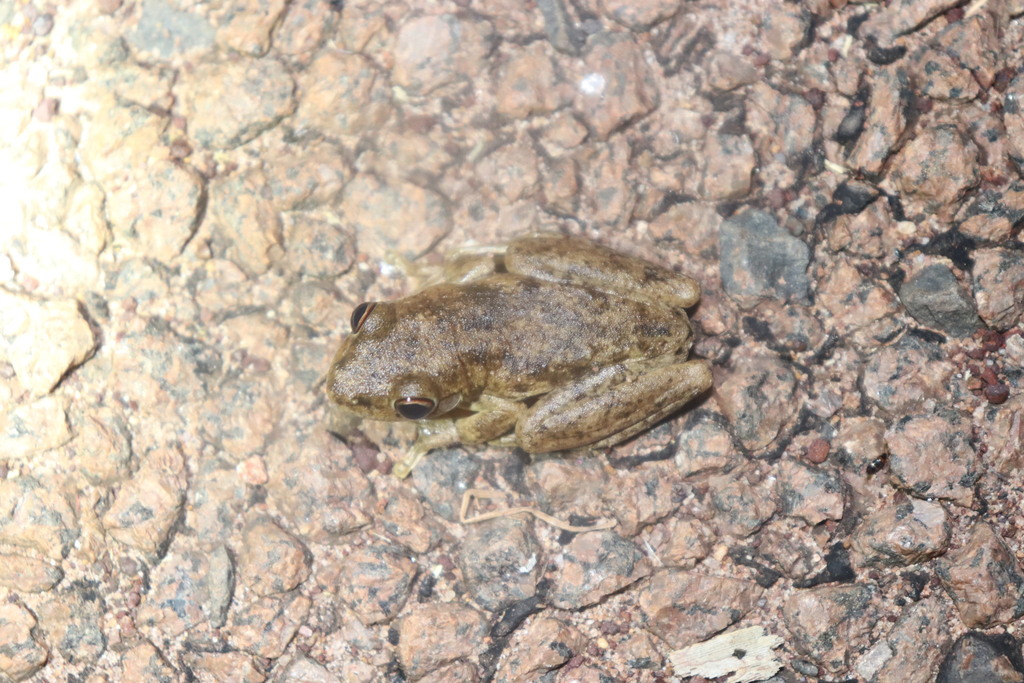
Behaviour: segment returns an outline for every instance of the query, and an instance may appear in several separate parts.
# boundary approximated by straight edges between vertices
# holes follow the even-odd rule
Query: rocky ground
[[[1024,1],[894,0],[890,3],[636,0],[360,0],[0,1],[0,406],[0,681],[663,681],[740,673],[728,680],[1022,681],[1024,394]],[[492,447],[436,451],[404,482],[388,473],[413,440],[407,425],[370,424],[337,438],[321,381],[356,303],[409,292],[401,257],[434,263],[461,244],[493,244],[530,229],[582,234],[690,274],[702,281],[695,352],[715,364],[714,393],[640,437],[607,451],[538,458]],[[528,505],[582,525],[611,520],[611,529],[567,534],[526,515],[463,526],[457,506],[468,487],[501,492],[484,510]],[[687,647],[748,626],[772,636],[716,669]]]

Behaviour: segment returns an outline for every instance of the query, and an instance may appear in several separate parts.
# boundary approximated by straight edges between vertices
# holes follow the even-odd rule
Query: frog
[[[698,281],[671,269],[612,249],[582,236],[531,233],[486,250],[461,253],[445,263],[435,281],[408,296],[390,301],[364,301],[353,308],[349,333],[335,353],[325,379],[327,396],[338,409],[364,419],[416,422],[417,439],[404,458],[393,465],[392,474],[404,479],[428,451],[460,444],[517,447],[531,454],[611,447],[631,438],[679,410],[713,386],[709,362],[689,357],[695,335],[686,310],[697,304],[702,293]]]

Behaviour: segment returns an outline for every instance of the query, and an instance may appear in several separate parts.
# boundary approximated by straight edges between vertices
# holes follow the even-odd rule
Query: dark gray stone
[[[910,314],[922,325],[939,330],[955,337],[967,337],[984,325],[979,317],[973,300],[960,286],[950,269],[942,264],[934,264],[923,269],[904,282],[899,291],[900,298]]]
[[[577,535],[564,549],[560,558],[554,561],[561,569],[550,576],[552,583],[547,599],[548,604],[560,609],[575,610],[593,605],[644,577],[650,573],[650,562],[633,542],[611,531],[596,531]]]
[[[460,449],[443,449],[428,453],[413,470],[411,477],[414,485],[436,514],[450,521],[457,521],[464,493],[469,483],[475,479],[481,468],[480,460]]]
[[[992,636],[977,632],[968,632],[956,641],[953,647],[942,663],[936,679],[937,683],[989,683],[999,681],[1024,681],[1024,662],[1021,658],[1021,644],[1007,633]]]
[[[177,9],[162,0],[144,0],[141,18],[136,29],[127,35],[127,40],[134,48],[154,53],[160,57],[167,59],[179,54],[195,49],[206,49],[213,46],[215,31],[208,21],[199,15]]]
[[[565,4],[562,0],[538,0],[537,5],[541,12],[544,21],[545,31],[553,47],[560,52],[571,55],[578,55],[585,41],[585,35],[578,29],[567,11]]]
[[[460,565],[474,602],[488,610],[498,612],[513,604],[534,596],[541,564],[539,556],[539,549],[526,520],[514,518],[499,518],[471,526],[459,552]]]
[[[752,304],[763,298],[784,300],[788,302],[807,303],[809,283],[807,273],[809,258],[809,247],[781,227],[771,215],[762,211],[752,210],[731,218],[722,224],[719,236],[721,277],[725,291],[743,304]]]

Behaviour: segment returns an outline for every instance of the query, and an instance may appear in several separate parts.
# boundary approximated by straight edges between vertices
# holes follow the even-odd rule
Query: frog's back
[[[633,358],[654,357],[690,348],[690,327],[684,312],[659,303],[628,299],[581,286],[550,282],[516,274],[495,274],[463,285],[439,285],[404,300],[406,316],[436,315],[438,329],[463,368],[464,376],[477,391],[513,398],[541,394],[597,367]]]

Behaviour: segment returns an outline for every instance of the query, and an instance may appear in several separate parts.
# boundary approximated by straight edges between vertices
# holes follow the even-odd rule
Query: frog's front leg
[[[393,466],[392,473],[399,478],[405,478],[428,451],[460,443],[474,444],[491,442],[510,432],[516,424],[525,409],[521,402],[490,396],[483,396],[478,400],[467,407],[471,413],[464,417],[426,421],[420,425],[417,441],[404,459]]]
[[[672,413],[709,388],[712,383],[710,367],[706,361],[677,362],[679,357],[671,356],[631,361],[608,367],[547,394],[526,412],[515,428],[518,444],[527,451],[537,453],[564,450],[585,446],[609,446],[629,438]]]

